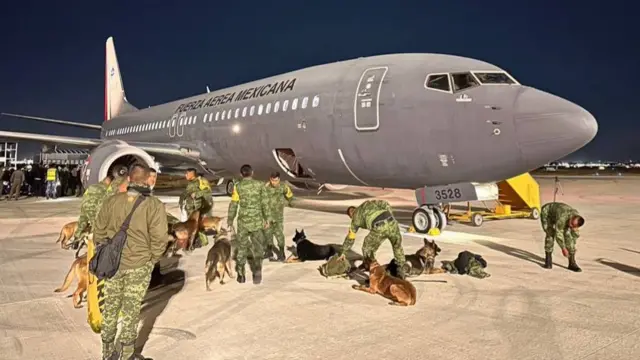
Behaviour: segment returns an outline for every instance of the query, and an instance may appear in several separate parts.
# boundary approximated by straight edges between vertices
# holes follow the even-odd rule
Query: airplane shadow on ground
[[[180,254],[170,258],[165,258],[161,260],[160,265],[155,267],[153,271],[148,291],[142,303],[140,315],[143,324],[139,331],[136,343],[136,353],[141,353],[147,341],[157,319],[165,309],[173,296],[180,292],[183,288],[185,284],[186,274],[183,270],[178,269]]]
[[[602,258],[599,258],[595,260],[595,261],[601,264],[617,270],[625,273],[639,277],[640,277],[640,269],[638,268],[612,261],[608,261]]]
[[[539,265],[540,267],[544,266],[545,259],[537,255],[527,251],[515,248],[505,245],[486,240],[474,240],[474,242],[478,244],[486,247],[492,250],[500,252],[517,258],[523,260]],[[554,262],[553,265],[561,267],[565,267]]]

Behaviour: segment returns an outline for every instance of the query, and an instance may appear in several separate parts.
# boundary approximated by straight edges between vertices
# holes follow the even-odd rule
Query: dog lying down
[[[369,285],[352,285],[352,289],[363,291],[372,294],[379,294],[388,299],[391,300],[390,305],[395,305],[404,306],[415,305],[417,297],[417,292],[415,286],[410,282],[386,274],[386,269],[374,260],[369,265]]]
[[[296,228],[296,232],[293,238],[293,241],[295,245],[294,249],[288,248],[292,253],[285,261],[287,263],[291,263],[309,261],[327,260],[341,251],[343,245],[337,244],[333,244],[319,245],[312,242],[307,238],[303,228],[300,232]],[[349,250],[345,257],[352,265],[356,261],[363,261],[363,256],[354,251]],[[292,250],[295,250],[295,255]]]

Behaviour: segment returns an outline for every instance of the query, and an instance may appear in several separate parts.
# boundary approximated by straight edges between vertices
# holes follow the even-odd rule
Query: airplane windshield
[[[516,84],[506,73],[502,72],[474,72],[474,74],[479,80],[483,84]]]
[[[475,86],[479,85],[473,75],[469,71],[464,73],[452,73],[451,75],[453,82],[454,92],[465,90]]]

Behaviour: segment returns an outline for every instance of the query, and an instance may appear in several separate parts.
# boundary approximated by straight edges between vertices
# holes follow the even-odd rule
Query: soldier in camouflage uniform
[[[582,272],[581,268],[577,264],[575,258],[576,246],[576,242],[579,236],[579,228],[584,225],[585,219],[579,215],[577,210],[566,204],[557,202],[552,202],[544,205],[541,209],[540,218],[542,227],[546,235],[545,240],[545,263],[544,267],[548,269],[552,269],[552,254],[555,241],[559,245],[562,250],[562,254],[569,259],[568,269],[577,272]]]
[[[182,221],[186,221],[194,211],[199,210],[200,212],[200,216],[212,216],[213,201],[211,185],[207,179],[201,176],[197,176],[196,170],[192,168],[186,170],[185,177],[189,182],[179,201],[179,206],[183,211],[184,209]],[[208,245],[208,238],[203,232],[199,232],[198,236],[203,247]]]
[[[250,165],[243,165],[240,171],[243,178],[235,184],[228,210],[227,227],[232,226],[236,216],[238,214],[237,233],[237,253],[236,264],[237,280],[240,284],[245,282],[245,265],[247,261],[247,253],[251,252],[250,268],[252,272],[254,284],[260,284],[262,277],[261,271],[264,252],[263,247],[265,242],[263,229],[267,229],[271,220],[268,207],[268,200],[264,183],[252,178],[253,171]]]
[[[111,175],[107,175],[101,182],[89,186],[85,191],[82,198],[80,210],[80,215],[78,219],[78,225],[75,233],[74,234],[74,240],[71,245],[75,249],[79,243],[82,236],[84,234],[88,224],[93,224],[98,211],[104,199],[111,188],[112,182],[115,178]]]
[[[265,239],[266,237],[265,249],[271,261],[276,261],[271,255],[275,252],[277,255],[277,261],[283,262],[285,259],[285,240],[283,230],[283,225],[284,209],[285,205],[292,206],[293,194],[289,186],[280,182],[280,175],[278,171],[271,174],[269,182],[266,185],[266,193],[268,198],[269,212],[272,218],[268,229],[265,230]],[[275,236],[277,243],[277,249],[273,244],[273,237]]]
[[[120,359],[129,360],[145,359],[134,351],[141,306],[148,288],[154,264],[162,257],[168,244],[166,215],[164,205],[158,198],[151,196],[147,183],[148,169],[145,165],[133,165],[129,175],[130,183],[127,191],[106,198],[95,221],[94,240],[99,243],[114,236],[132,209],[137,198],[141,196],[145,197],[133,214],[127,233],[127,243],[122,252],[119,268],[114,277],[105,280],[104,290],[105,296],[105,304],[103,314],[103,325],[101,330],[102,348],[102,359],[116,360]],[[123,347],[119,355],[115,345],[119,316],[122,321],[119,341]]]
[[[402,245],[402,237],[398,223],[393,216],[392,210],[388,202],[383,200],[368,200],[357,207],[352,206],[347,209],[347,213],[351,219],[349,231],[345,239],[340,255],[343,259],[345,255],[354,244],[358,228],[370,229],[370,233],[365,237],[362,248],[365,263],[375,259],[375,255],[382,242],[386,239],[390,241],[392,246],[395,260],[397,264],[405,264],[405,257]],[[404,269],[400,266],[398,269],[398,277],[405,279]]]
[[[459,274],[461,275],[466,274],[473,277],[481,279],[490,277],[490,274],[485,271],[487,264],[481,255],[474,254],[468,251],[464,251],[459,253],[458,257],[453,261],[442,261],[442,268],[447,272],[453,274]]]

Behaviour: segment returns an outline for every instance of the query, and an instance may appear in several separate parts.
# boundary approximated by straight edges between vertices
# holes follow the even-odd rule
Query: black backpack
[[[127,239],[127,231],[133,214],[136,209],[144,200],[145,196],[141,194],[136,200],[131,211],[126,218],[117,233],[111,238],[97,245],[95,249],[95,254],[91,259],[89,265],[89,271],[100,280],[112,278],[118,272],[123,249]]]

